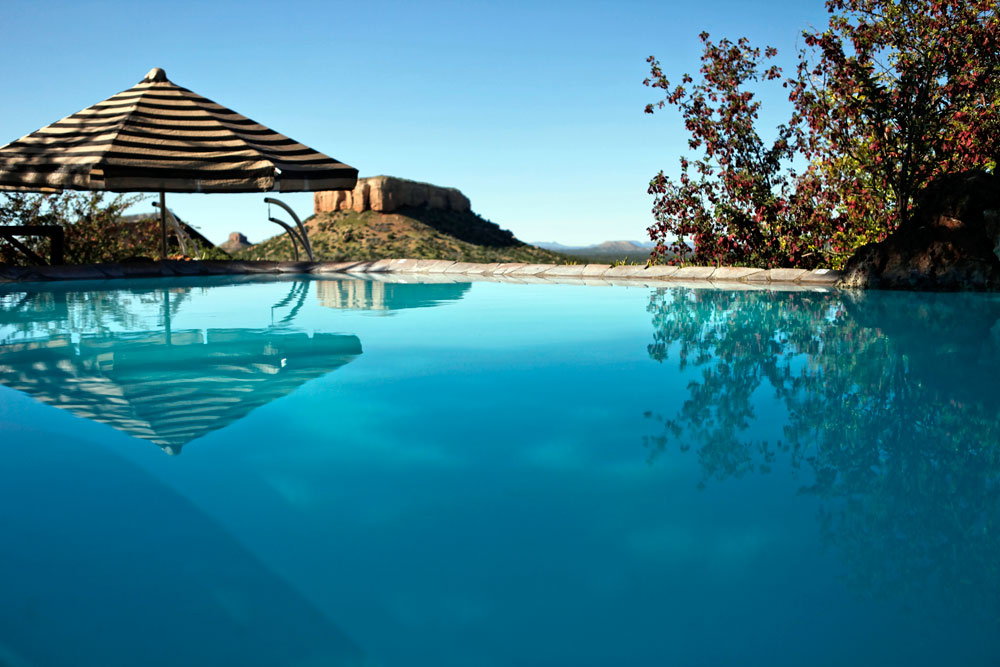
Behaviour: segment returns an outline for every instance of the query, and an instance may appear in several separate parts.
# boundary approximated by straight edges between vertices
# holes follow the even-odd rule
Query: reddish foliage
[[[825,31],[803,33],[812,58],[803,53],[791,95],[801,122],[810,130],[803,133],[805,153],[815,162],[826,163],[847,159],[863,177],[843,177],[833,185],[855,206],[855,214],[886,218],[886,228],[893,228],[907,219],[915,196],[934,176],[973,169],[994,170],[1000,151],[1000,24],[996,0],[910,0],[900,3],[883,0],[828,0],[829,24]]]
[[[701,153],[696,159],[680,158],[681,175],[677,182],[660,172],[650,183],[649,192],[656,195],[650,237],[658,243],[654,258],[710,264],[751,264],[765,266],[839,266],[857,246],[882,238],[908,216],[915,194],[937,174],[972,169],[994,170],[1000,151],[1000,21],[995,0],[828,0],[829,25],[826,31],[804,33],[807,51],[802,51],[796,75],[783,81],[795,110],[788,123],[778,128],[776,141],[766,146],[755,129],[759,105],[749,88],[781,78],[781,71],[769,62],[777,51],[752,48],[746,40],[712,42],[705,32],[700,83],[687,74],[676,87],[665,77],[657,60],[650,56],[651,77],[644,84],[664,91],[664,99],[646,106],[647,114],[668,105],[677,107],[691,136],[688,147]],[[791,164],[799,156],[809,166],[798,174]]]

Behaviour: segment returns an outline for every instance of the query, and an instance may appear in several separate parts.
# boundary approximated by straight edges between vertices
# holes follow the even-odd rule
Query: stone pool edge
[[[697,283],[705,285],[763,287],[773,285],[797,285],[802,287],[833,288],[839,281],[843,272],[826,269],[760,269],[737,267],[660,266],[588,264],[471,263],[444,260],[383,259],[379,260],[349,262],[191,261],[168,260],[163,262],[20,267],[0,265],[0,283],[189,276],[280,274],[351,275],[372,275],[395,274],[444,278],[488,279],[513,282],[636,283]]]

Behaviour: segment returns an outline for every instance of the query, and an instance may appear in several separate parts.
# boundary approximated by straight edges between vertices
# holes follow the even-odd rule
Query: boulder
[[[388,213],[404,207],[421,207],[462,212],[470,211],[470,201],[459,190],[388,176],[377,176],[359,179],[353,191],[322,191],[314,194],[314,212],[318,214],[326,212],[349,210],[360,212],[367,210]]]
[[[840,286],[855,288],[908,289],[932,291],[1000,290],[1000,258],[997,253],[1000,236],[1000,176],[974,171],[946,175],[933,180],[921,194],[911,218],[881,242],[864,246],[856,251],[846,265]]]

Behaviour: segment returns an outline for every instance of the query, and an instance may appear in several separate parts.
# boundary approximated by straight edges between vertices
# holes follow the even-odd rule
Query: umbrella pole
[[[165,195],[165,191],[161,189],[160,196],[161,247],[161,260],[167,260],[167,233],[166,216]]]

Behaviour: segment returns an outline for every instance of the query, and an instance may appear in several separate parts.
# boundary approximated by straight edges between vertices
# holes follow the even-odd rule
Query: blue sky
[[[5,38],[0,43],[0,78],[7,102],[0,106],[0,145],[135,85],[152,66],[164,67],[170,79],[359,169],[362,176],[385,174],[460,188],[471,199],[474,210],[525,240],[583,244],[612,239],[644,239],[651,220],[648,181],[660,168],[673,172],[687,140],[678,116],[670,111],[648,116],[641,110],[658,97],[640,83],[649,71],[644,58],[655,53],[670,77],[697,70],[702,29],[716,37],[745,35],[758,45],[773,44],[790,66],[802,27],[826,22],[821,0],[800,3],[705,0],[698,2],[308,2],[31,2],[0,0]],[[168,207],[218,243],[237,229],[256,242],[275,233],[260,195],[168,195]],[[311,193],[282,196],[303,218],[312,212]]]

